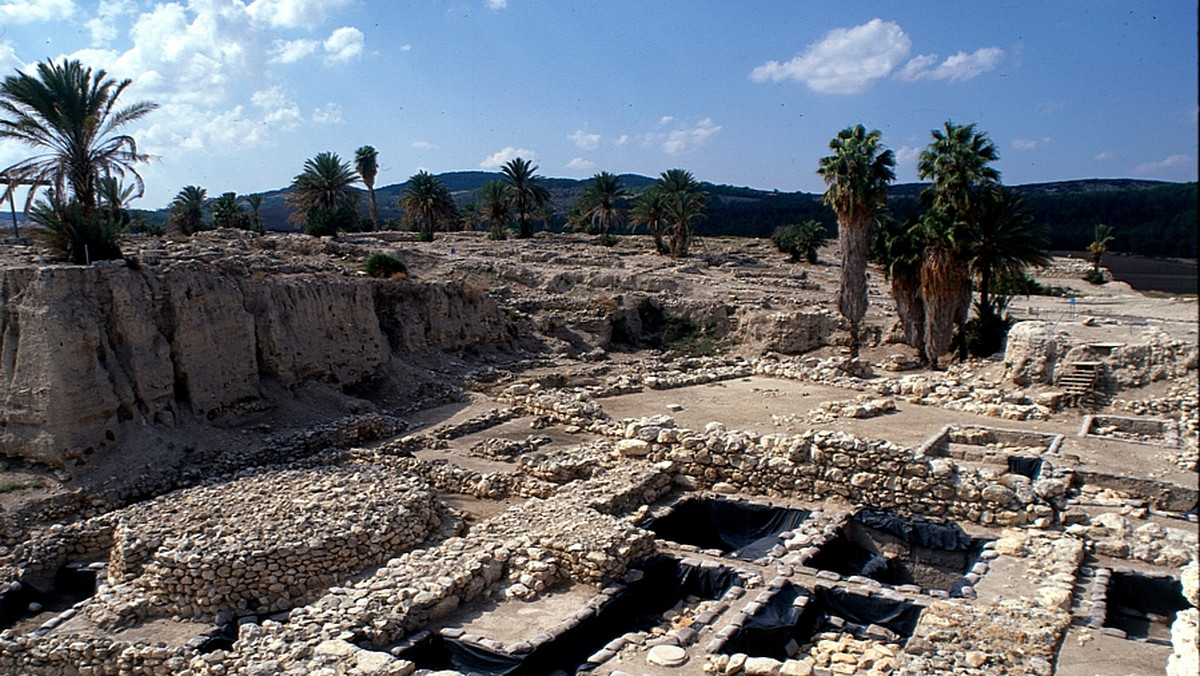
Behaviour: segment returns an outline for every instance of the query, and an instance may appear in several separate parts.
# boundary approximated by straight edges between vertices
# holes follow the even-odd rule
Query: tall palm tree
[[[867,304],[866,270],[870,233],[877,209],[886,203],[888,186],[894,179],[895,154],[880,143],[881,133],[878,129],[868,132],[862,124],[842,130],[828,145],[833,155],[820,158],[818,172],[828,187],[823,196],[824,202],[832,208],[837,216],[841,257],[841,281],[838,298],[839,311],[850,324],[852,356],[857,357],[859,350],[861,322],[865,315]]]
[[[1094,237],[1092,242],[1088,244],[1087,248],[1090,259],[1093,265],[1093,271],[1096,275],[1100,274],[1100,265],[1103,255],[1108,251],[1108,246],[1114,238],[1112,232],[1112,227],[1104,224],[1097,224],[1094,228]]]
[[[143,117],[159,106],[145,101],[118,108],[118,99],[133,81],[109,79],[105,70],[92,71],[76,60],[64,60],[60,63],[38,63],[35,75],[20,73],[6,77],[0,85],[0,139],[14,139],[41,152],[2,170],[9,183],[3,197],[8,199],[19,185],[32,185],[25,209],[31,206],[38,187],[49,187],[58,202],[78,201],[84,223],[91,221],[97,209],[99,184],[102,177],[131,178],[132,197],[142,196],[144,184],[134,165],[151,160],[150,156],[139,152],[134,137],[118,132],[122,127]]]
[[[376,197],[374,187],[378,169],[378,151],[369,145],[365,145],[357,149],[355,157],[355,164],[357,171],[368,190],[370,216],[373,229],[378,230],[378,217]]]
[[[181,189],[169,205],[168,225],[178,227],[183,235],[190,235],[205,228],[204,217],[207,197],[205,189],[194,185],[188,185]]]
[[[257,232],[261,232],[264,230],[262,217],[260,211],[264,198],[263,193],[254,193],[245,197],[247,203],[251,210],[251,218],[253,229]]]
[[[501,180],[495,180],[484,184],[478,191],[482,206],[482,212],[484,219],[491,222],[489,238],[496,240],[505,238],[507,234],[507,227],[511,214],[511,191],[508,183]]]
[[[622,185],[620,176],[604,171],[593,176],[590,183],[580,195],[578,202],[586,219],[590,221],[593,230],[604,239],[608,239],[613,228],[623,226],[627,217],[624,209],[619,206],[620,201],[630,196],[629,191]]]
[[[550,197],[548,190],[540,183],[541,177],[534,174],[538,167],[530,161],[518,157],[511,160],[502,167],[503,178],[509,185],[511,193],[511,207],[519,225],[519,238],[531,238],[533,234],[532,220],[535,209],[549,201]]]
[[[921,295],[924,312],[924,334],[922,344],[924,359],[937,370],[939,356],[949,351],[952,345],[956,327],[960,327],[965,321],[970,310],[971,282],[970,271],[965,257],[960,254],[965,244],[958,237],[966,232],[961,223],[954,220],[948,207],[934,206],[925,215],[921,224],[924,242],[920,272]]]
[[[926,247],[923,253],[921,274],[922,296],[925,309],[925,356],[936,369],[938,357],[949,349],[955,329],[961,330],[969,314],[971,290],[970,260],[973,252],[970,242],[977,236],[987,194],[998,187],[1000,174],[990,163],[999,159],[998,151],[986,133],[977,130],[974,124],[960,125],[947,121],[941,130],[933,130],[931,142],[918,158],[918,175],[924,179],[932,179],[932,185],[923,192],[922,201],[929,206],[924,225]]]
[[[350,188],[358,179],[357,173],[334,152],[322,152],[305,162],[303,171],[294,178],[285,201],[294,211],[288,216],[292,223],[313,225],[318,220],[324,222],[332,218],[336,224],[348,223],[352,214],[344,213],[353,209],[354,202]]]
[[[1046,267],[1051,263],[1051,257],[1042,249],[1046,245],[1045,227],[1035,223],[1033,213],[1024,209],[1020,196],[1013,190],[999,186],[982,193],[978,203],[978,216],[967,252],[972,270],[979,280],[979,312],[994,317],[1000,313],[991,295],[995,283],[1000,279],[1019,277],[1029,266]]]
[[[679,258],[686,257],[692,238],[692,223],[704,216],[706,200],[705,195],[700,190],[700,185],[691,173],[683,169],[675,168],[662,173],[654,189],[661,192],[670,227],[669,251],[672,257]]]
[[[932,200],[954,211],[953,217],[973,226],[974,218],[972,207],[984,190],[999,183],[1000,173],[988,164],[999,159],[998,151],[985,132],[977,131],[974,124],[956,125],[951,121],[946,121],[941,130],[932,130],[933,140],[918,158],[918,173],[921,179],[932,179],[932,185],[927,190],[932,191]]]
[[[450,222],[457,218],[457,209],[447,186],[435,176],[425,171],[422,171],[411,177],[399,201],[400,205],[405,211],[404,217],[408,221],[417,225],[420,239],[424,241],[432,241],[434,232],[439,222]]]
[[[671,251],[663,239],[663,234],[668,223],[668,214],[666,208],[666,200],[663,192],[656,189],[651,189],[645,191],[634,200],[630,212],[632,225],[645,224],[654,241],[656,252],[660,254],[665,254]]]
[[[920,274],[924,247],[923,225],[920,214],[914,214],[905,222],[901,223],[888,214],[882,218],[877,218],[877,230],[874,240],[875,261],[883,266],[885,274],[890,283],[900,325],[904,333],[906,344],[918,348],[918,354],[924,360],[924,307],[922,299]]]

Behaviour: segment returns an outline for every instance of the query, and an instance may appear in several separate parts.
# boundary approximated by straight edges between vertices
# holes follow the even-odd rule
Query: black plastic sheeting
[[[737,572],[725,567],[683,566],[678,559],[659,555],[637,566],[644,573],[641,579],[628,585],[592,615],[550,642],[542,645],[528,653],[512,655],[490,650],[478,645],[435,635],[403,651],[400,656],[415,663],[421,669],[451,669],[481,676],[532,676],[551,673],[560,669],[570,673],[587,669],[586,660],[614,638],[628,632],[648,629],[661,622],[661,615],[687,597],[719,599],[732,585],[745,583]]]
[[[911,635],[917,624],[922,608],[909,602],[855,594],[839,588],[820,587],[812,591],[788,583],[766,604],[746,621],[742,628],[726,642],[722,650],[725,654],[744,653],[751,656],[768,657],[783,660],[787,658],[786,645],[792,639],[802,645],[811,642],[812,637],[823,629],[831,617],[841,618],[845,624],[838,630],[860,637],[866,634],[868,626],[874,624],[888,629],[904,639]],[[795,599],[800,596],[808,597],[808,602],[802,609],[793,606]]]
[[[43,592],[29,584],[18,582],[9,583],[0,593],[0,629],[11,627],[20,621],[33,615],[29,608],[32,603],[37,603],[43,606],[43,610],[64,610],[77,602],[94,595],[96,586],[96,570],[91,568],[87,564],[71,563],[60,568],[55,575],[53,588],[47,592]]]
[[[875,510],[863,510],[854,515],[854,520],[863,525],[894,536],[910,544],[930,549],[945,551],[966,551],[972,547],[972,538],[968,535],[955,523],[941,523],[919,519],[906,519],[890,512]]]
[[[1149,624],[1154,623],[1167,627],[1173,622],[1177,612],[1191,607],[1183,595],[1181,581],[1165,576],[1148,576],[1115,572],[1110,577],[1107,592],[1105,626],[1122,629],[1131,637],[1143,637],[1151,634]]]
[[[716,549],[737,559],[752,561],[764,556],[777,544],[779,535],[798,526],[810,515],[810,511],[715,499],[699,498],[686,500],[677,504],[672,511],[650,523],[647,527],[663,539],[706,549]]]
[[[1040,474],[1043,462],[1042,458],[1011,455],[1008,458],[1008,472],[1022,475],[1028,478],[1032,481],[1036,481]]]

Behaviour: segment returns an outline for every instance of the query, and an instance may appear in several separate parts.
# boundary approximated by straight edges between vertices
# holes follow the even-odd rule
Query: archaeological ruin
[[[1085,262],[1061,259],[1037,275],[1080,291],[1076,304],[1051,296],[1014,297],[1005,351],[930,371],[902,341],[887,283],[873,268],[862,354],[849,357],[847,328],[836,312],[837,265],[793,263],[761,239],[704,238],[687,259],[657,257],[648,237],[623,237],[612,247],[582,235],[540,233],[528,241],[490,241],[481,233],[444,233],[428,244],[398,231],[326,237],[215,230],[184,239],[133,237],[128,259],[82,266],[47,264],[33,245],[6,246],[0,270],[0,674],[47,676],[529,674],[820,676],[949,674],[1197,674],[1200,577],[1197,555],[1198,335],[1196,297],[1148,297],[1117,281],[1095,288],[1078,279]],[[382,251],[404,260],[410,273],[382,280],[364,274],[366,257]]]

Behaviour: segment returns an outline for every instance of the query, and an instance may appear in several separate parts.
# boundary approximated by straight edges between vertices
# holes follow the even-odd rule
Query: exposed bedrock
[[[490,297],[462,283],[363,279],[329,275],[254,275],[238,264],[191,261],[132,270],[122,262],[85,267],[57,266],[5,270],[0,277],[0,451],[58,466],[114,444],[128,425],[172,425],[181,412],[207,418],[269,406],[265,386],[269,380],[291,390],[313,380],[344,388],[383,376],[392,358],[429,350],[450,350],[507,340],[506,320]]]

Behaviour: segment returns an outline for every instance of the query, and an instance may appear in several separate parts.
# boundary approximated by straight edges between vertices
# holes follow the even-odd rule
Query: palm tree
[[[208,208],[214,228],[230,228],[241,227],[246,214],[235,192],[225,192],[210,202]]]
[[[417,225],[420,241],[432,241],[434,232],[438,223],[444,221],[452,221],[457,218],[457,209],[447,186],[435,176],[425,171],[422,171],[411,177],[400,199],[400,206],[405,210],[404,219]]]
[[[504,239],[507,234],[507,225],[511,215],[511,191],[508,183],[500,180],[495,180],[484,184],[478,191],[482,206],[482,212],[484,219],[492,223],[488,238],[495,240]]]
[[[634,200],[630,212],[633,225],[645,224],[655,243],[655,248],[658,254],[665,254],[671,251],[663,239],[663,234],[668,223],[668,214],[666,208],[666,200],[663,192],[656,189],[646,190]]]
[[[260,210],[265,196],[261,193],[255,193],[246,196],[246,201],[251,210],[251,217],[253,228],[256,232],[264,232],[263,221]]]
[[[680,258],[687,256],[692,237],[692,222],[703,217],[705,209],[705,196],[700,190],[700,186],[691,173],[683,169],[675,168],[662,173],[655,187],[663,196],[663,202],[671,229],[669,247],[671,257]]]
[[[96,212],[99,183],[102,177],[132,178],[130,198],[142,196],[144,185],[134,165],[151,160],[150,155],[139,153],[133,136],[117,133],[122,127],[143,117],[159,106],[153,102],[140,102],[118,109],[118,98],[133,81],[108,79],[104,69],[94,72],[77,61],[64,59],[61,63],[38,63],[35,75],[20,73],[6,77],[0,87],[0,138],[19,141],[42,152],[2,170],[9,184],[2,199],[9,198],[19,185],[31,185],[25,209],[31,208],[38,186],[51,188],[54,201],[64,204],[71,200],[78,202],[84,224],[91,222]]]
[[[555,207],[551,203],[547,202],[541,206],[536,210],[536,214],[542,221],[544,230],[549,231],[551,227],[552,221],[556,211]]]
[[[303,172],[294,178],[285,201],[294,210],[289,216],[289,222],[306,225],[311,234],[328,234],[350,226],[357,216],[353,211],[354,202],[350,188],[358,179],[357,173],[335,153],[323,152],[305,162]]]
[[[1092,242],[1088,244],[1087,248],[1090,259],[1093,265],[1093,273],[1099,276],[1102,257],[1107,251],[1109,243],[1113,240],[1112,227],[1104,224],[1097,224],[1094,228],[1094,237]]]
[[[903,224],[882,209],[883,217],[877,217],[877,229],[874,241],[874,260],[883,266],[886,278],[890,281],[891,289],[901,327],[907,344],[917,348],[919,356],[924,360],[924,317],[925,311],[922,298],[920,273],[924,248],[923,225],[920,214],[914,214]]]
[[[1051,257],[1042,249],[1045,245],[1045,227],[1035,224],[1032,212],[1024,210],[1020,196],[1013,190],[1000,186],[983,192],[978,203],[978,217],[968,250],[972,270],[979,280],[979,312],[995,318],[1000,313],[991,296],[995,283],[1002,279],[1020,277],[1029,266],[1046,267],[1051,263]]]
[[[374,190],[374,185],[378,169],[378,152],[371,145],[366,145],[357,149],[355,157],[355,165],[362,181],[368,188],[370,217],[372,222],[372,229],[379,230],[376,197]]]
[[[599,234],[602,240],[608,240],[614,226],[619,227],[623,225],[626,219],[625,210],[618,206],[619,201],[628,197],[631,193],[623,187],[619,176],[605,171],[593,176],[590,183],[580,195],[578,202],[585,219],[589,220],[594,234]]]
[[[999,172],[989,164],[999,158],[996,148],[984,132],[977,131],[974,124],[960,125],[947,121],[941,130],[931,131],[933,139],[918,158],[918,175],[924,179],[932,179],[932,185],[923,192],[921,200],[930,207],[923,224],[926,245],[922,256],[921,291],[925,312],[923,349],[927,359],[936,369],[938,357],[949,349],[956,328],[961,332],[970,310],[970,265],[973,249],[970,243],[977,236],[987,194],[999,186]]]
[[[132,200],[135,187],[131,185],[123,185],[116,176],[103,176],[98,183],[99,212],[102,217],[108,218],[126,227],[131,221],[127,208],[128,202]]]
[[[834,155],[821,158],[817,173],[822,176],[828,187],[822,199],[836,212],[842,261],[838,303],[839,310],[850,324],[852,357],[858,357],[861,322],[865,315],[867,303],[866,270],[870,233],[877,209],[886,203],[888,186],[895,177],[894,171],[895,161],[893,152],[880,144],[881,131],[877,130],[868,131],[861,124],[843,130],[828,144]]]
[[[974,124],[956,125],[951,121],[946,121],[942,130],[932,130],[933,140],[919,156],[917,169],[921,179],[933,179],[932,186],[926,190],[932,192],[932,200],[957,212],[952,216],[972,226],[974,221],[972,207],[983,190],[999,183],[999,172],[988,164],[999,159],[998,151],[985,132],[977,132]]]
[[[190,235],[205,228],[204,216],[206,199],[206,189],[197,186],[189,185],[182,188],[169,205],[168,225],[178,227],[183,235]]]
[[[519,157],[511,160],[504,165],[501,172],[511,191],[510,204],[519,225],[519,238],[532,238],[533,230],[532,219],[534,210],[550,200],[549,192],[540,183],[540,177],[534,174],[538,167],[529,161]]]

